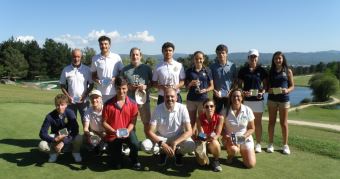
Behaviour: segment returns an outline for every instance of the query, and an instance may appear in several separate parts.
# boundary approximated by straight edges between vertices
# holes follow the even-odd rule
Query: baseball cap
[[[146,91],[144,90],[136,90],[135,93],[135,97],[137,104],[144,104],[146,101],[147,96],[146,95]]]
[[[256,49],[250,49],[248,53],[248,56],[255,55],[258,57],[259,55],[259,51]]]
[[[98,90],[92,90],[89,94],[89,96],[96,95],[100,96],[101,98],[102,96],[102,95],[100,91]]]

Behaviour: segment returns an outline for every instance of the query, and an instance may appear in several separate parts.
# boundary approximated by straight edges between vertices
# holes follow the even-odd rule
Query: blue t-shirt
[[[221,90],[230,91],[231,88],[234,80],[236,79],[237,75],[236,69],[236,65],[233,63],[229,61],[224,65],[222,65],[217,61],[211,65],[210,66],[210,70],[211,70],[214,83],[214,89],[217,90]]]
[[[196,80],[199,79],[200,81],[200,86],[199,84],[200,89],[207,89],[211,80],[213,80],[211,72],[209,68],[203,67],[198,73],[195,69],[195,67],[193,67],[186,70],[186,84],[190,83],[192,80]],[[187,100],[194,101],[203,101],[208,98],[208,97],[207,93],[200,94],[195,92],[196,86],[191,86],[188,92],[187,99]]]
[[[265,69],[260,66],[257,66],[254,71],[250,71],[250,69],[248,65],[245,65],[247,66],[241,68],[238,74],[238,78],[242,80],[243,82],[243,89],[244,91],[248,91],[252,89],[262,90],[263,88],[263,83],[262,85],[263,80],[267,78],[268,76],[268,75]],[[245,97],[245,100],[248,101],[259,101],[263,100],[263,96],[261,99],[259,99],[255,96],[251,96],[249,97]]]
[[[274,71],[269,73],[269,88],[276,88],[280,87],[283,88],[287,88],[289,87],[288,82],[288,69],[278,72]],[[278,102],[288,102],[289,100],[289,94],[279,94],[273,95],[275,94],[269,94],[268,96],[268,100],[270,100]]]

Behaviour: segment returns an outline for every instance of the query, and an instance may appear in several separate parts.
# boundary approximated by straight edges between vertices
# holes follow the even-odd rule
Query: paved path
[[[297,125],[308,126],[322,128],[330,129],[340,132],[340,125],[333,124],[329,124],[313,122],[296,120],[290,120],[289,118],[288,123],[289,124]],[[261,118],[268,121],[268,117],[263,116],[265,117]]]

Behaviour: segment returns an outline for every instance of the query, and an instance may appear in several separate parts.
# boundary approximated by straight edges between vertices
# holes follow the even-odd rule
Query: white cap
[[[257,49],[250,49],[248,53],[248,56],[255,55],[258,57],[259,57],[259,53]]]
[[[144,104],[146,101],[147,96],[146,95],[146,91],[144,90],[136,90],[135,93],[135,97],[137,104]]]
[[[92,95],[97,95],[101,97],[102,97],[102,95],[100,91],[98,90],[92,90],[89,94],[90,98]]]

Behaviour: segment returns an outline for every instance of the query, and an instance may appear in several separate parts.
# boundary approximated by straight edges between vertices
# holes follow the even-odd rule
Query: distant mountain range
[[[285,53],[286,58],[289,65],[315,65],[319,63],[319,62],[328,63],[334,61],[340,61],[340,51],[332,50],[328,51],[310,52],[289,52]],[[246,62],[247,58],[247,52],[241,52],[237,53],[230,53],[229,56],[229,60],[237,64],[238,65],[243,64]],[[271,64],[272,55],[274,54],[270,53],[260,53],[260,63],[265,65],[270,64]],[[176,59],[180,57],[186,57],[190,54],[176,53],[175,52],[174,57]],[[161,59],[164,57],[160,54],[158,55],[144,55],[145,57],[149,57],[149,56],[157,59]],[[214,60],[217,56],[214,54],[208,54],[209,60]],[[128,57],[128,55],[126,54],[121,54],[122,58]]]

